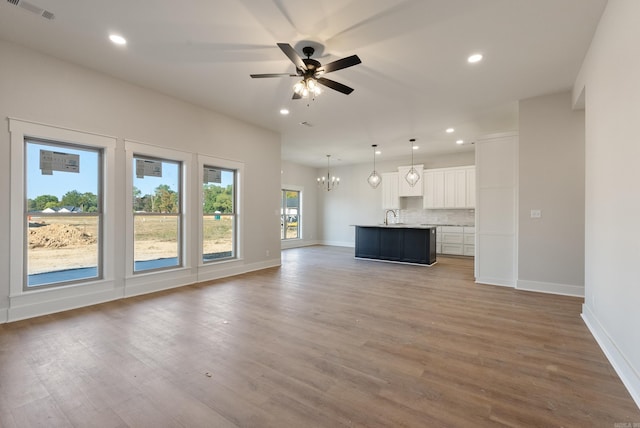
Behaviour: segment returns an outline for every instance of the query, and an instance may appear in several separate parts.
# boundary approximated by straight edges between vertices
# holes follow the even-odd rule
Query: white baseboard
[[[155,275],[149,275],[127,278],[123,297],[131,297],[180,287],[192,284],[197,282],[197,275],[185,269],[183,272],[167,272],[163,275],[159,273]]]
[[[0,324],[9,322],[8,321],[8,310],[7,308],[4,308],[0,309]]]
[[[516,289],[520,290],[540,292],[546,293],[579,297],[584,297],[584,287],[582,286],[562,284],[524,280],[517,280]]]
[[[281,264],[281,259],[277,258],[249,264],[235,265],[230,265],[215,269],[208,270],[200,269],[197,278],[197,282],[201,282],[224,278],[260,270],[280,266]]]
[[[79,294],[76,287],[74,294],[71,288],[57,290],[53,289],[44,290],[40,293],[26,294],[14,297],[10,297],[10,306],[7,310],[6,322],[12,322],[34,317],[46,315],[98,304],[118,299],[120,297],[118,289],[114,288],[112,282],[108,281],[105,283],[86,288]]]
[[[503,278],[481,277],[479,277],[475,279],[476,284],[481,284],[501,286],[514,288],[515,284],[511,280],[507,280]]]
[[[314,240],[285,240],[281,241],[281,249],[284,250],[284,249],[297,248],[309,246],[318,245],[320,241]]]
[[[345,247],[350,247],[354,248],[355,247],[355,243],[354,242],[344,241],[320,241],[320,245],[332,246]]]
[[[586,325],[603,351],[616,372],[629,392],[636,404],[640,409],[640,374],[631,364],[608,334],[595,315],[587,305],[583,303],[581,315]]]

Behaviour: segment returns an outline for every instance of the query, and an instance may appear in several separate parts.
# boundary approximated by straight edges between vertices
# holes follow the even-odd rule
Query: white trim
[[[229,277],[246,273],[279,266],[281,265],[281,260],[278,258],[258,262],[250,264],[236,264],[232,263],[224,264],[216,264],[211,266],[207,265],[206,268],[212,268],[210,269],[205,269],[203,268],[198,271],[197,280],[198,283]]]
[[[295,248],[304,247],[308,246],[319,245],[319,241],[317,240],[292,239],[286,240],[281,240],[281,250]]]
[[[182,222],[180,231],[181,241],[181,254],[182,266],[172,269],[168,269],[161,272],[169,272],[193,267],[193,254],[191,242],[193,223],[187,216],[191,212],[192,200],[192,181],[189,179],[193,161],[193,155],[187,152],[160,147],[125,139],[126,196],[125,200],[126,214],[125,231],[126,249],[125,288],[124,295],[130,295],[126,288],[133,278],[142,274],[133,272],[134,260],[134,219],[132,214],[133,210],[133,161],[134,155],[147,156],[164,160],[182,163],[181,174],[181,209]]]
[[[640,408],[640,375],[634,368],[629,359],[625,357],[624,353],[620,350],[602,325],[598,320],[594,312],[584,303],[582,307],[583,310],[581,315],[586,325],[620,378],[638,407]]]
[[[584,286],[553,283],[525,280],[518,279],[516,285],[516,289],[528,291],[540,292],[561,295],[580,297],[584,297]]]
[[[327,241],[323,240],[318,244],[321,245],[329,246],[348,247],[355,248],[355,244],[354,242],[342,241]]]
[[[297,185],[281,184],[280,194],[281,196],[281,202],[280,200],[281,210],[286,207],[282,207],[282,191],[285,190],[297,191],[299,193],[298,210],[298,238],[288,239],[281,239],[281,249],[286,248],[290,248],[299,247],[305,245],[300,245],[300,241],[304,241],[304,235],[303,198],[305,197],[304,192],[304,187]],[[284,243],[287,243],[291,241],[297,241],[297,243],[290,246]]]
[[[197,282],[197,275],[189,268],[180,268],[151,272],[144,272],[136,274],[134,277],[127,278],[126,286],[124,290],[124,298],[129,297],[152,293],[164,290],[182,287]]]
[[[244,249],[244,218],[243,214],[244,200],[244,193],[243,185],[245,169],[245,164],[242,162],[199,154],[197,156],[197,187],[193,187],[200,190],[198,196],[198,210],[193,212],[197,217],[195,224],[198,224],[198,242],[193,244],[198,248],[194,249],[197,259],[194,265],[199,265],[201,269],[206,266],[214,265],[230,261],[237,261],[243,259]],[[235,206],[236,226],[235,258],[230,260],[229,259],[203,264],[203,250],[202,246],[203,228],[203,194],[202,190],[203,180],[203,169],[205,165],[218,167],[235,170],[236,179],[235,183],[236,201],[234,201]]]
[[[21,296],[31,294],[41,299],[50,294],[35,293],[38,289],[28,290],[23,289],[25,256],[24,247],[24,228],[25,172],[24,168],[25,156],[25,138],[43,139],[61,143],[76,144],[103,150],[103,174],[102,178],[104,203],[102,213],[102,270],[103,280],[81,283],[80,287],[90,287],[94,284],[104,281],[112,281],[115,276],[115,265],[114,261],[115,249],[115,212],[113,208],[115,197],[115,152],[117,139],[113,137],[17,119],[9,118],[9,127],[11,142],[11,175],[10,220],[11,228],[10,239],[11,247],[16,249],[10,253],[9,292],[10,303],[8,313],[8,319],[12,319],[13,315],[12,303]],[[44,304],[47,300],[43,300],[39,303]]]
[[[10,297],[10,306],[7,312],[7,322],[11,322],[15,321],[69,310],[114,300],[119,298],[118,291],[114,287],[113,281],[98,281],[93,283],[79,284],[29,291],[24,294]]]
[[[515,288],[515,282],[502,278],[482,277],[478,277],[475,281],[476,284],[485,285],[491,285],[508,287]]]

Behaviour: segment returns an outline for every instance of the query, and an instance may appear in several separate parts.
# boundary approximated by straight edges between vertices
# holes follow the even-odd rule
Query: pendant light
[[[414,144],[416,140],[415,138],[410,139],[411,153],[411,167],[405,176],[405,179],[409,185],[409,186],[414,187],[420,179],[420,175],[414,167],[413,153],[414,149]]]
[[[326,177],[324,176],[317,178],[317,185],[327,191],[332,190],[340,184],[340,178],[335,176],[331,176],[330,169],[330,156],[332,155],[327,154],[327,172]]]
[[[375,166],[375,160],[377,144],[373,144],[372,146],[373,150],[373,170],[369,176],[368,175],[367,181],[372,188],[374,189],[378,187],[378,186],[381,182],[381,177],[377,172]]]

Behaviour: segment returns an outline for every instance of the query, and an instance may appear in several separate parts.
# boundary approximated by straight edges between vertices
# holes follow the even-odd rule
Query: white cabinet
[[[466,226],[438,226],[437,231],[437,235],[436,252],[442,254],[454,255],[475,256],[475,228]]]
[[[444,193],[444,171],[440,170],[425,170],[423,173],[424,185],[423,208],[444,208],[444,202],[445,198]]]
[[[461,226],[442,226],[441,231],[441,242],[442,246],[441,248],[442,254],[463,255],[463,245],[464,239],[463,232],[464,228]]]
[[[413,187],[409,185],[405,177],[411,168],[411,166],[404,166],[398,167],[398,171],[399,177],[398,179],[399,183],[398,191],[400,197],[410,197],[415,196],[422,197],[424,192],[423,191],[423,165],[413,165],[418,174],[420,178],[417,183]]]
[[[445,180],[444,190],[445,194],[445,201],[444,206],[448,208],[462,208],[466,207],[466,173],[465,169],[451,169],[444,172]]]
[[[475,167],[467,167],[466,170],[466,207],[475,208],[476,202],[476,172]]]
[[[400,209],[399,190],[399,173],[394,172],[392,173],[383,173],[381,187],[382,185],[382,209]]]
[[[475,208],[475,167],[472,166],[451,168],[433,169],[425,170],[423,174],[425,181],[424,186],[423,207],[427,209],[450,208]]]
[[[463,255],[468,256],[475,256],[475,227],[469,227],[465,226],[463,232]]]

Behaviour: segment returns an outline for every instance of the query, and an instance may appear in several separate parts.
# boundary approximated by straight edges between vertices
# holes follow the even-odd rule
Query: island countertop
[[[432,225],[422,224],[400,223],[391,223],[386,225],[384,224],[357,224],[351,226],[360,227],[383,228],[399,228],[420,229],[426,229],[435,228],[438,226]]]

